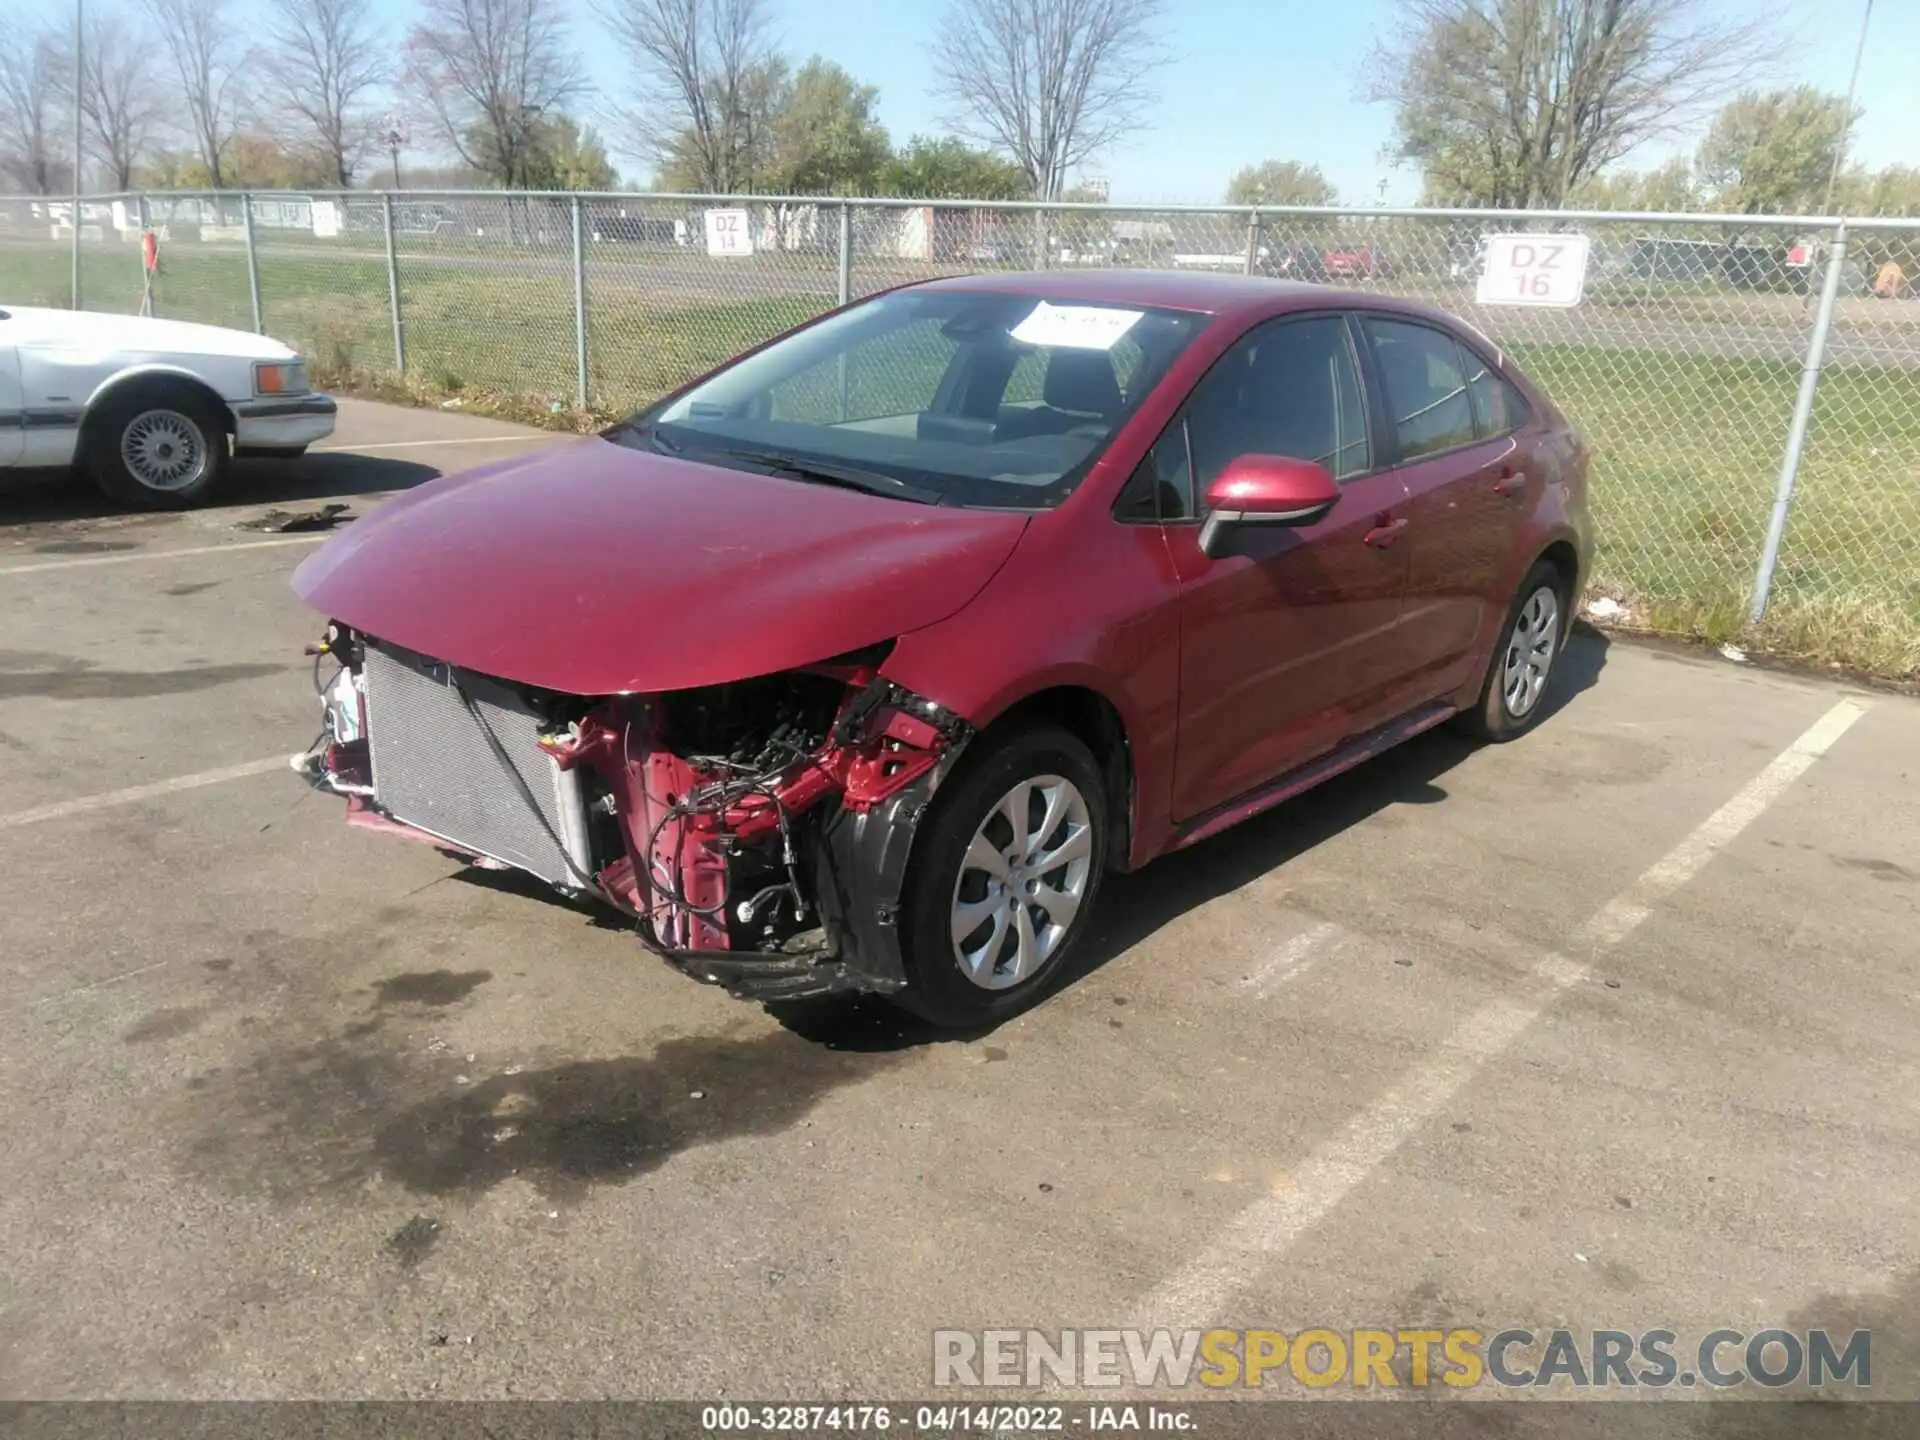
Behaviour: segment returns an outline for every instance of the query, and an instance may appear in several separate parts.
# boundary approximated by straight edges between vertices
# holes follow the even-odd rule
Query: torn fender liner
[[[664,952],[670,963],[692,978],[723,986],[738,997],[771,1002],[845,992],[895,992],[906,985],[899,926],[902,896],[912,845],[934,791],[962,747],[957,743],[940,757],[948,762],[929,769],[905,786],[863,810],[838,805],[824,823],[813,876],[814,899],[827,937],[826,949],[812,953],[672,950]]]
[[[839,809],[825,822],[816,897],[824,923],[838,950],[869,990],[894,991],[906,985],[899,925],[901,900],[912,843],[936,785],[948,767],[936,768],[866,811]]]

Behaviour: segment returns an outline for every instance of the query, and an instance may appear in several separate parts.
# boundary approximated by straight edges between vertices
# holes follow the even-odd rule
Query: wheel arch
[[[149,390],[178,387],[188,390],[205,403],[221,420],[226,436],[231,438],[235,432],[236,419],[229,403],[202,377],[183,367],[154,363],[129,368],[115,373],[96,387],[86,402],[80,428],[80,441],[83,448],[94,436],[105,404]]]
[[[1553,538],[1527,567],[1529,571],[1537,564],[1545,563],[1553,567],[1563,578],[1565,587],[1563,592],[1564,614],[1562,625],[1563,636],[1570,631],[1580,603],[1580,590],[1583,580],[1580,552],[1570,536],[1561,535]]]
[[[987,735],[1026,725],[1049,723],[1060,726],[1087,745],[1103,775],[1107,811],[1113,828],[1107,851],[1109,869],[1129,869],[1137,801],[1133,748],[1127,724],[1118,706],[1104,693],[1086,684],[1067,682],[1047,685],[1015,698],[997,711],[982,729]]]

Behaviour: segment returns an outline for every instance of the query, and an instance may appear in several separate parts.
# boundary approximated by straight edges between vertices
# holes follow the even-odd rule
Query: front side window
[[[1474,416],[1458,347],[1451,336],[1423,325],[1393,321],[1368,320],[1365,325],[1401,459],[1410,460],[1469,444],[1476,439]]]
[[[1335,315],[1275,321],[1256,328],[1232,347],[1199,383],[1189,404],[1188,423],[1195,491],[1202,495],[1230,461],[1247,454],[1279,455],[1318,462],[1339,479],[1366,472],[1371,465],[1365,407],[1344,319]]]
[[[1133,410],[1209,320],[1205,315],[1154,308],[961,290],[909,290],[881,296],[775,342],[607,433],[617,443],[803,479],[819,479],[936,503],[1028,509],[1054,505],[1071,492]]]

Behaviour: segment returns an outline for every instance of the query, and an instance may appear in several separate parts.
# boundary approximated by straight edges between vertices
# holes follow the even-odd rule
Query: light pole
[[[390,154],[392,188],[397,189],[401,188],[399,164],[399,155],[408,138],[404,121],[397,113],[387,116],[384,139]]]

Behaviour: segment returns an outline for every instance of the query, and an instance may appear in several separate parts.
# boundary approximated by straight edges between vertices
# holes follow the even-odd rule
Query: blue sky
[[[1360,99],[1365,58],[1393,16],[1392,0],[1169,0],[1164,32],[1172,59],[1154,82],[1161,97],[1154,129],[1090,166],[1109,180],[1115,200],[1217,202],[1234,169],[1266,157],[1289,158],[1320,165],[1349,204],[1379,201],[1409,202],[1418,195],[1418,176],[1381,158],[1392,128],[1389,108]],[[773,0],[778,36],[796,57],[820,52],[880,89],[880,116],[896,137],[942,130],[942,105],[933,97],[928,45],[946,0]],[[1856,157],[1868,164],[1920,163],[1920,86],[1913,83],[1920,50],[1920,0],[1877,0],[1858,96],[1867,112],[1856,135]],[[1799,6],[1778,80],[1844,92],[1857,40],[1862,0],[1809,0]],[[594,77],[605,93],[617,93],[623,71],[603,45],[595,50]],[[1649,147],[1627,163],[1648,166],[1697,142],[1697,133]],[[583,0],[576,0],[583,38],[600,33]],[[1736,0],[1726,0],[1728,14],[1754,13]]]
[[[1154,82],[1160,96],[1155,127],[1088,168],[1108,180],[1115,200],[1215,202],[1235,169],[1263,158],[1289,158],[1320,165],[1349,204],[1379,201],[1406,203],[1418,195],[1418,175],[1389,165],[1381,154],[1390,137],[1390,110],[1360,99],[1365,59],[1394,12],[1391,0],[1168,0],[1163,34],[1172,59]],[[928,47],[946,0],[771,0],[777,38],[796,59],[818,52],[880,88],[880,116],[897,139],[944,129],[942,106],[933,96]],[[1920,163],[1920,0],[1877,0],[1859,91],[1865,115],[1856,134],[1855,158],[1871,166]],[[1804,0],[1795,7],[1761,0],[1719,0],[1729,14],[1793,13],[1787,55],[1773,80],[1844,92],[1856,42],[1863,0]],[[567,0],[574,7],[576,36],[603,98],[620,96],[627,73],[585,0]],[[1646,167],[1697,142],[1697,132],[1647,146],[1626,163]],[[413,9],[408,0],[374,0],[399,33]],[[616,153],[623,174],[644,179],[645,165]],[[238,14],[252,0],[230,0]]]

